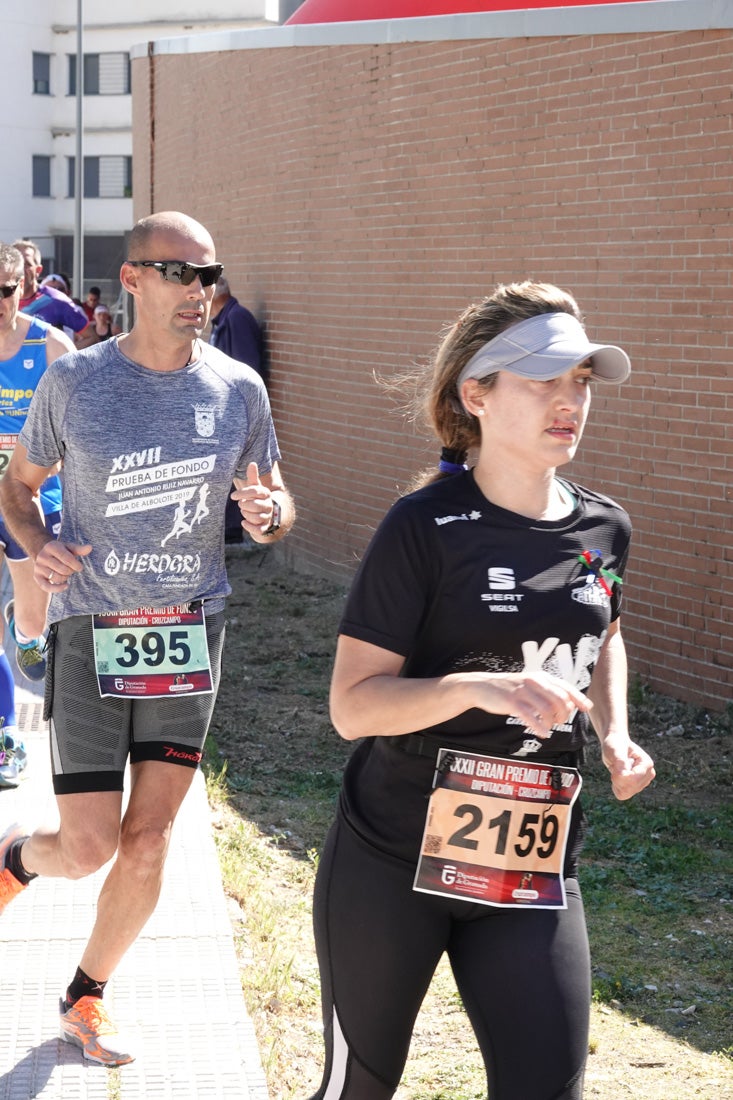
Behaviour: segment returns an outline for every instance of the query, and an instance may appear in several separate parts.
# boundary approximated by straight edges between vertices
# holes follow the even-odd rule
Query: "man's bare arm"
[[[34,581],[46,592],[57,592],[65,589],[69,575],[81,571],[82,565],[77,559],[91,552],[91,547],[63,543],[53,538],[46,529],[37,501],[40,487],[46,478],[57,471],[58,464],[45,468],[36,465],[28,460],[26,447],[18,443],[12,456],[5,475],[0,484],[0,511],[11,533],[34,561]]]
[[[75,350],[75,346],[71,339],[62,330],[53,328],[49,330],[46,341],[47,357],[47,365],[49,365],[62,355]]]

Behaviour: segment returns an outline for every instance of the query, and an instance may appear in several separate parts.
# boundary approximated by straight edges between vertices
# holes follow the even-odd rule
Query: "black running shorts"
[[[50,721],[50,740],[53,783],[56,794],[122,790],[126,764],[154,760],[195,768],[199,765],[218,690],[225,629],[225,616],[223,610],[205,618],[213,682],[213,692],[182,697],[145,699],[100,696],[95,667],[92,616],[72,617],[55,624],[49,633],[48,663],[43,717]]]

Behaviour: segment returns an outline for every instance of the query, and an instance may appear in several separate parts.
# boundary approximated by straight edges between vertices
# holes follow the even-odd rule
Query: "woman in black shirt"
[[[575,454],[588,413],[591,381],[623,382],[631,366],[622,349],[588,342],[574,298],[552,285],[529,282],[499,287],[491,297],[469,307],[447,333],[437,353],[424,401],[442,448],[439,472],[393,506],[376,533],[355,578],[340,627],[331,693],[331,718],[342,737],[359,741],[346,769],[338,812],[319,866],[313,910],[323,995],[327,1066],[317,1100],[389,1100],[399,1084],[417,1012],[442,953],[446,951],[484,1058],[491,1100],[580,1100],[588,1037],[590,961],[576,865],[582,839],[578,764],[590,722],[599,738],[615,796],[626,800],[654,779],[653,761],[628,736],[626,704],[626,663],[618,616],[631,527],[626,513],[613,501],[555,475]]]

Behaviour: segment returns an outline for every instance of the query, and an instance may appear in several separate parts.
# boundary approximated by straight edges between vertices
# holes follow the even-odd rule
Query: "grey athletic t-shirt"
[[[126,358],[113,339],[58,359],[41,378],[20,436],[31,462],[47,468],[61,459],[64,500],[60,541],[93,546],[91,554],[81,559],[82,571],[72,577],[67,591],[51,597],[49,623],[75,615],[163,606],[200,599],[212,600],[210,611],[220,609],[230,589],[224,563],[224,510],[234,475],[245,478],[248,462],[257,462],[261,474],[269,472],[280,457],[265,386],[256,371],[199,341],[199,358],[175,372],[153,372]]]

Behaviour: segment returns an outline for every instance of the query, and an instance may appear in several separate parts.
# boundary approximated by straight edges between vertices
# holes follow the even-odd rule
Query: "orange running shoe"
[[[11,900],[27,887],[17,879],[5,865],[8,850],[13,842],[25,835],[19,825],[13,823],[0,837],[0,914]]]
[[[134,1060],[134,1055],[126,1049],[126,1045],[107,1013],[101,998],[90,996],[83,996],[65,1011],[65,1001],[60,999],[60,1039],[80,1047],[86,1059],[111,1067],[127,1064]]]

